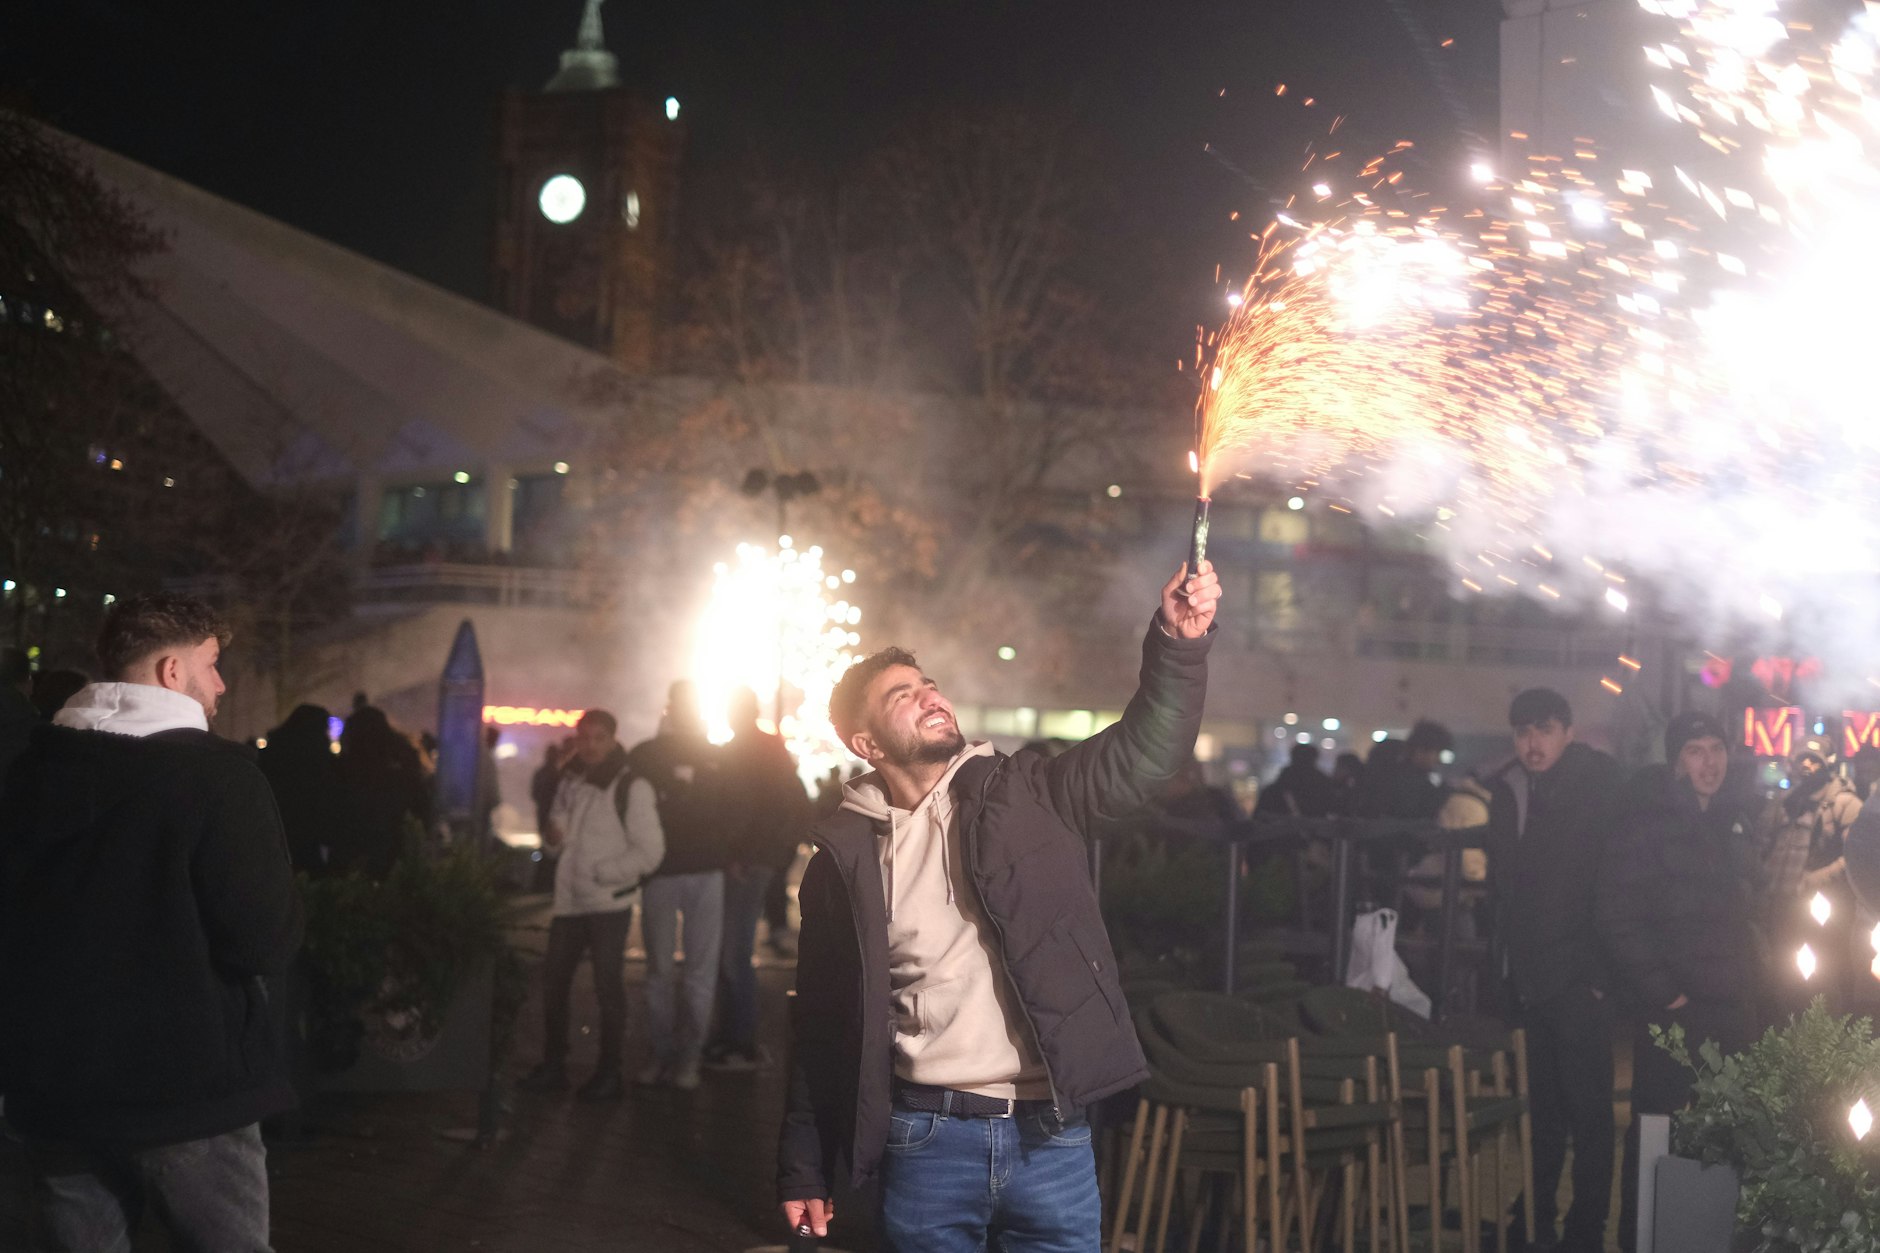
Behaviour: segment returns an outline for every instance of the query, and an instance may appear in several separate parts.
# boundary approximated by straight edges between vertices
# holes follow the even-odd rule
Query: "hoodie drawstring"
[[[937,789],[929,804],[930,818],[939,828],[942,859],[942,866],[947,887],[947,901],[950,906],[955,904],[954,878],[950,861],[947,840],[948,821],[940,813],[941,792]]]
[[[895,848],[898,841],[898,833],[896,825],[896,811],[890,806],[889,811],[890,834],[888,850],[889,854],[887,864],[888,871],[887,882],[887,919],[891,925],[894,920],[895,896]]]

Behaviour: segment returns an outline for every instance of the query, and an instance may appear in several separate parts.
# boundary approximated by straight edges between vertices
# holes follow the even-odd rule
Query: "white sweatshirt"
[[[874,819],[887,910],[890,972],[895,1018],[895,1074],[908,1082],[952,1088],[1000,1098],[1043,1099],[1050,1096],[1045,1067],[1001,963],[997,937],[965,872],[950,781],[966,759],[992,754],[992,745],[980,742],[961,751],[929,794],[910,811],[892,807],[878,775],[871,774],[845,786],[843,807]]]

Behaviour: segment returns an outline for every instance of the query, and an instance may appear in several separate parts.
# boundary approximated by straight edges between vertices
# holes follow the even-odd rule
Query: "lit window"
[[[641,220],[641,208],[640,199],[636,191],[628,191],[624,197],[622,216],[625,224],[629,230],[637,229]]]
[[[569,473],[570,468],[568,463],[564,461],[557,461],[553,467],[554,473],[558,475],[565,475]]]
[[[665,111],[666,115],[669,120],[677,120],[680,112],[680,103],[676,97],[668,97],[665,101]]]

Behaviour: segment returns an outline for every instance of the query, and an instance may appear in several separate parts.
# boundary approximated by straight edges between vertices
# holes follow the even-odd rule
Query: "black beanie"
[[[1666,729],[1665,738],[1666,762],[1676,763],[1683,747],[1695,740],[1714,737],[1722,741],[1727,748],[1730,742],[1722,723],[1713,715],[1698,711],[1686,711],[1673,717]]]

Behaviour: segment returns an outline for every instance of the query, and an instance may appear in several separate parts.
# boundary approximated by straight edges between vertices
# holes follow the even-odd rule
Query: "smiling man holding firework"
[[[945,697],[905,650],[888,648],[852,666],[834,690],[830,710],[838,735],[876,771],[847,786],[841,809],[813,831],[818,850],[804,878],[792,1086],[780,1144],[780,1196],[790,1225],[826,1235],[836,1187],[881,1179],[886,1247],[899,1253],[1000,1248],[1010,1253],[1096,1253],[1101,1218],[1086,1108],[1146,1076],[1089,875],[1085,840],[1095,827],[1141,808],[1190,757],[1202,715],[1210,634],[1221,589],[1210,564],[1170,579],[1145,642],[1140,686],[1120,722],[1054,759],[966,743]]]

